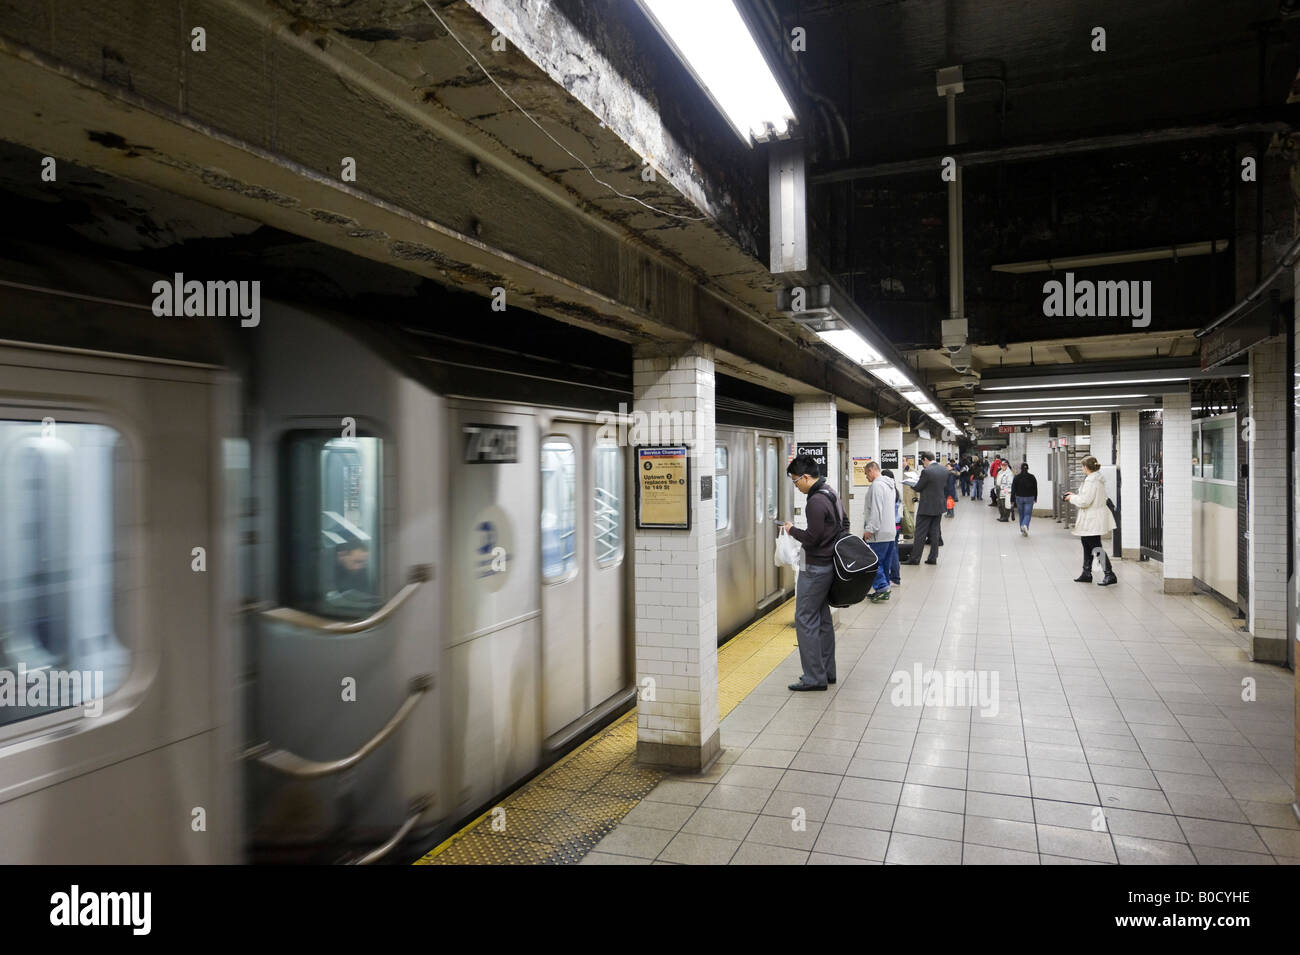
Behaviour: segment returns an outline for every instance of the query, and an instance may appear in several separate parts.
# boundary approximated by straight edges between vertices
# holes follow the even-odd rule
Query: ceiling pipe
[[[942,154],[820,170],[809,176],[809,182],[814,185],[860,179],[932,173],[945,155],[954,155],[963,167],[1001,163],[1024,162],[1086,152],[1140,147],[1187,140],[1237,137],[1253,134],[1286,133],[1292,131],[1292,123],[1283,117],[1291,115],[1288,111],[1273,109],[1254,113],[1235,122],[1214,123],[1074,138],[1055,141],[1004,146],[990,149],[966,148],[946,151]]]

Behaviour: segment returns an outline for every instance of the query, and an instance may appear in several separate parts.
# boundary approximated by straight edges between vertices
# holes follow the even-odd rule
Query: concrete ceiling
[[[961,62],[970,81],[959,111],[959,149],[995,151],[968,183],[968,304],[975,370],[1068,365],[1082,372],[1117,361],[1188,360],[1201,314],[1233,300],[1258,262],[1245,262],[1244,199],[1222,180],[1260,129],[1290,129],[1294,108],[1281,104],[1297,65],[1294,20],[1279,18],[1276,0],[1033,3],[1026,0],[743,0],[749,21],[808,30],[808,53],[782,57],[785,82],[795,90],[814,171],[848,177],[812,187],[815,267],[778,281],[766,269],[766,153],[743,146],[633,4],[572,0],[434,0],[434,13],[420,0],[178,0],[64,7],[48,0],[17,0],[0,8],[0,81],[15,94],[0,101],[2,137],[121,180],[81,233],[109,246],[155,248],[265,226],[482,296],[504,286],[513,304],[626,343],[703,340],[718,348],[720,371],[790,394],[837,394],[842,410],[904,415],[907,404],[776,310],[777,286],[835,279],[849,291],[856,321],[871,324],[954,412],[970,411],[977,377],[957,375],[938,344],[937,322],[948,310],[943,188],[934,174],[881,172],[879,165],[934,157],[943,150],[943,103],[934,92],[934,69]],[[1035,275],[1018,284],[990,272],[987,264],[1179,241],[1227,230],[1232,257],[1160,272],[1162,302],[1178,302],[1143,334],[1034,320]],[[1099,148],[1101,135],[1235,120],[1253,123],[1245,133],[1182,132],[1181,139]],[[130,182],[184,198],[183,205],[131,219],[144,203]],[[1047,143],[1048,153],[997,162],[996,150]],[[1290,223],[1279,214],[1266,223],[1265,249]],[[193,26],[206,29],[207,50],[195,53],[188,42]],[[1106,53],[1090,50],[1091,29],[1107,29]],[[344,155],[356,160],[356,181],[339,178]]]

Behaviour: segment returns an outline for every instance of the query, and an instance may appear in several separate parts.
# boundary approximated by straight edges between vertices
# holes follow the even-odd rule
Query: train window
[[[118,431],[100,424],[56,422],[49,417],[42,422],[0,420],[0,538],[6,543],[0,550],[0,726],[72,707],[81,707],[88,716],[102,712],[102,699],[124,683],[130,667],[130,651],[120,640],[127,587],[124,572],[130,529],[125,451]]]
[[[1230,482],[1235,481],[1236,470],[1236,455],[1235,418],[1230,416],[1200,421],[1200,472],[1196,476],[1211,480]]]
[[[725,444],[716,444],[715,452],[714,501],[715,505],[715,530],[725,530],[730,524],[729,496],[728,449]]]
[[[621,448],[612,444],[598,444],[594,450],[593,522],[593,530],[596,562],[602,566],[617,562],[621,558],[622,550],[623,460]]]
[[[761,522],[763,517],[764,500],[763,485],[763,461],[762,442],[760,438],[755,445],[755,458],[754,477],[755,501],[756,506],[755,515],[756,522]]]
[[[282,471],[288,538],[285,554],[286,605],[322,616],[355,620],[368,616],[384,604],[381,570],[382,439],[370,436],[342,438],[333,432],[295,431],[285,436],[286,464]]]
[[[541,527],[542,545],[542,571],[544,581],[550,583],[567,579],[576,573],[576,454],[573,446],[567,438],[551,435],[543,441],[541,452],[542,494]]]
[[[767,446],[767,510],[769,519],[775,519],[777,515],[777,489],[780,485],[780,476],[778,468],[778,461],[775,443],[769,442]]]

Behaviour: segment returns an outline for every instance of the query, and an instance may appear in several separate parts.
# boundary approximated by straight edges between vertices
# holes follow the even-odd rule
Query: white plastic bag
[[[776,541],[774,562],[776,566],[790,566],[798,569],[802,545],[782,529],[778,535]]]

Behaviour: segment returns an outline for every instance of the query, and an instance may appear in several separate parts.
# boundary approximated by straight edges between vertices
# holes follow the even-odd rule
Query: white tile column
[[[668,346],[639,346],[634,353],[633,403],[635,411],[682,419],[682,441],[691,448],[691,478],[688,488],[690,531],[635,529],[635,590],[636,680],[641,697],[638,702],[637,761],[698,772],[711,764],[720,753],[719,734],[717,647],[716,542],[713,499],[701,500],[702,483],[713,484],[715,435],[714,358],[710,345]],[[653,691],[647,694],[646,677],[654,681]]]
[[[887,451],[895,451],[900,465],[892,468],[896,479],[901,479],[901,470],[904,442],[902,424],[888,419],[879,419],[879,448],[882,455]]]
[[[1254,637],[1254,660],[1284,662],[1287,618],[1287,482],[1287,413],[1288,389],[1285,341],[1277,340],[1257,344],[1249,353],[1248,415],[1253,421],[1253,438],[1249,443],[1249,512],[1248,563],[1249,585],[1248,628]]]
[[[920,440],[918,434],[912,430],[908,432],[903,432],[903,454],[905,457],[909,456],[913,458],[915,465],[919,467],[919,455],[921,448]]]
[[[849,417],[849,430],[848,451],[851,459],[865,457],[879,462],[880,440],[879,419],[874,415],[862,415]],[[861,533],[864,526],[867,487],[854,485],[845,490],[848,499],[851,527],[855,533]],[[854,481],[854,471],[850,468],[850,481]]]
[[[1108,466],[1113,464],[1113,446],[1111,430],[1111,413],[1092,413],[1090,424],[1090,444],[1091,454],[1096,457],[1102,466]]]
[[[800,443],[815,442],[825,443],[827,447],[827,483],[841,496],[845,489],[838,487],[840,480],[840,463],[838,459],[838,439],[835,398],[825,395],[811,398],[796,398],[794,405],[794,435],[796,446]],[[800,527],[806,527],[805,496],[795,491],[795,505],[798,512],[793,522]]]
[[[1167,394],[1163,398],[1162,443],[1163,502],[1162,529],[1164,593],[1193,593],[1192,496],[1191,463],[1192,459],[1190,389],[1186,388],[1178,392]]]
[[[1139,560],[1141,552],[1140,529],[1141,488],[1140,481],[1139,411],[1120,411],[1118,454],[1118,470],[1121,476],[1122,490],[1119,502],[1122,555],[1123,559]]]
[[[1051,440],[1049,430],[1045,427],[1040,427],[1022,437],[1026,438],[1024,454],[1031,472],[1036,478],[1038,490],[1038,498],[1032,512],[1036,516],[1051,516],[1053,496],[1058,493],[1058,484],[1048,478],[1049,444]]]

